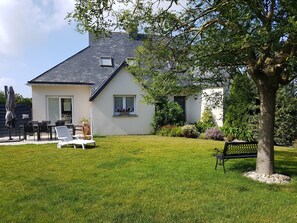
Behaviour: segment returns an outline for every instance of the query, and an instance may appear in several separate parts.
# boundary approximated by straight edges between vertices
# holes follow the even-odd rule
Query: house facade
[[[79,124],[84,119],[89,119],[91,122],[92,134],[101,135],[148,134],[152,132],[152,128],[151,124],[154,114],[155,109],[153,105],[148,105],[143,102],[143,93],[140,84],[136,82],[133,76],[127,69],[127,59],[132,58],[137,47],[142,44],[142,38],[140,35],[138,39],[130,39],[128,35],[124,33],[113,33],[111,37],[95,40],[90,35],[89,46],[66,60],[28,82],[32,89],[32,119],[40,121],[45,120],[49,120],[53,123],[57,120],[63,119],[66,123]],[[207,102],[202,96],[196,95],[186,97],[178,96],[171,98],[181,104],[185,111],[187,122],[192,123],[196,122],[200,117]],[[222,125],[223,109],[212,110],[218,125]],[[204,91],[212,91],[221,92],[224,88],[216,88],[212,89],[207,89]]]

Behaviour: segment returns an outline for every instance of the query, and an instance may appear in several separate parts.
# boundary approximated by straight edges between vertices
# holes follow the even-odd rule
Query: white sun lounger
[[[78,145],[82,147],[84,149],[87,144],[91,144],[95,147],[96,146],[96,142],[92,139],[89,140],[85,139],[81,139],[77,136],[72,136],[69,130],[66,126],[57,126],[56,125],[55,130],[57,134],[57,138],[60,140],[57,145],[57,148],[61,148],[61,147],[66,145],[70,145],[74,146],[75,149],[77,145]]]

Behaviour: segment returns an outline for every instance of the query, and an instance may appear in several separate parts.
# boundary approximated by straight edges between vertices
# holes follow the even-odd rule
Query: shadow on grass
[[[241,172],[241,173],[255,170],[256,166],[256,159],[254,158],[252,159],[246,159],[228,160],[225,164],[226,169],[227,173],[229,169],[229,171],[234,171]]]
[[[275,154],[275,172],[278,173],[290,176],[291,177],[297,177],[297,151],[276,151]],[[229,160],[225,162],[225,166],[227,173],[230,171],[245,172],[252,171],[256,169],[256,159],[240,159],[236,160]],[[219,165],[218,167],[218,171],[220,169]]]
[[[92,137],[96,139],[97,138],[106,138],[106,136],[95,135]]]
[[[280,173],[291,176],[292,177],[296,177],[297,175],[297,167],[296,169],[297,163],[297,149],[291,151],[285,150],[287,151],[276,151],[275,153],[276,157],[275,164],[275,171],[278,173]]]

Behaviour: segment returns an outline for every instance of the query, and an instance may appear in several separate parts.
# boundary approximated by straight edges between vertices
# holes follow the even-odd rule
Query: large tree
[[[200,75],[193,69],[184,70],[184,77],[193,81],[201,80],[201,74],[208,74],[202,78],[211,76],[220,77],[230,70],[247,71],[257,87],[260,100],[260,136],[256,172],[269,175],[274,173],[274,158],[273,135],[274,129],[276,93],[281,85],[286,85],[296,78],[297,55],[297,5],[295,0],[185,0],[148,0],[144,1],[136,0],[117,1],[113,0],[76,0],[75,10],[69,14],[69,18],[74,18],[78,23],[79,29],[93,32],[99,36],[104,35],[114,28],[123,28],[134,35],[137,28],[149,35],[159,37],[152,42],[158,46],[159,42],[166,42],[167,50],[173,52],[178,49],[179,59],[175,63],[183,68],[190,67],[199,67]],[[175,44],[178,39],[178,46]]]

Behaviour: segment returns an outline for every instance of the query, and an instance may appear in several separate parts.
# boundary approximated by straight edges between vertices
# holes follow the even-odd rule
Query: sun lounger
[[[86,146],[86,145],[90,144],[94,146],[94,147],[96,146],[96,142],[92,139],[82,139],[78,137],[80,136],[74,136],[70,133],[69,129],[65,126],[56,126],[55,129],[57,134],[57,138],[60,140],[57,145],[57,148],[62,148],[62,146],[68,145],[72,145],[75,149],[76,147],[77,146],[81,146],[84,150]]]

